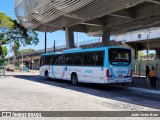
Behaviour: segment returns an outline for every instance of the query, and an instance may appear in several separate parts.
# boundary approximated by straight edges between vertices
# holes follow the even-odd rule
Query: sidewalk
[[[133,77],[133,85],[129,84],[126,85],[128,86],[132,86],[140,88],[151,89],[151,87],[149,87],[147,81],[145,77]],[[157,82],[156,87],[155,91],[156,90],[160,90],[160,78],[158,78],[156,84]]]

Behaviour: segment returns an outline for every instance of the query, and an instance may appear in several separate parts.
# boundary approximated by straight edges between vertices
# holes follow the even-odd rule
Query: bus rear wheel
[[[78,80],[77,75],[72,75],[71,78],[71,83],[76,86],[78,85]]]

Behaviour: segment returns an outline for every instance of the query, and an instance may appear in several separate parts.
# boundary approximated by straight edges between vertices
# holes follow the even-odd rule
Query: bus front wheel
[[[77,75],[72,75],[71,77],[71,81],[73,85],[77,86],[78,84],[78,80]]]

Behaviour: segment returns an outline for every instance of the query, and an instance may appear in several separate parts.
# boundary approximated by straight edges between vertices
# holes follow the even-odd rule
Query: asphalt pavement
[[[151,88],[146,79],[144,76],[140,76],[142,77],[133,77],[133,84],[129,83],[122,84],[122,85],[136,88],[148,89],[151,90]],[[6,72],[6,76],[19,75],[29,75],[38,76],[39,74],[39,72],[37,71],[31,72],[33,71],[29,72]],[[158,91],[156,90],[160,91],[160,78],[158,78],[156,82],[156,89],[154,90]]]

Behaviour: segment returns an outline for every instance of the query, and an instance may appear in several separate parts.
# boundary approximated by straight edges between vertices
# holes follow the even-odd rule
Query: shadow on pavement
[[[81,82],[79,86],[75,86],[71,85],[69,81],[60,80],[56,80],[50,79],[52,80],[47,80],[43,77],[42,77],[35,75],[16,75],[13,77],[18,78],[19,78],[23,80],[27,80],[40,83],[45,84],[52,86],[60,87],[66,89],[68,89],[84,93],[92,95],[99,97],[115,100],[116,100],[120,101],[137,105],[144,106],[152,108],[160,109],[160,96],[158,96],[154,94],[149,93],[141,92],[130,90],[124,88],[120,88],[116,86],[113,84],[104,85],[96,84],[82,84]]]

